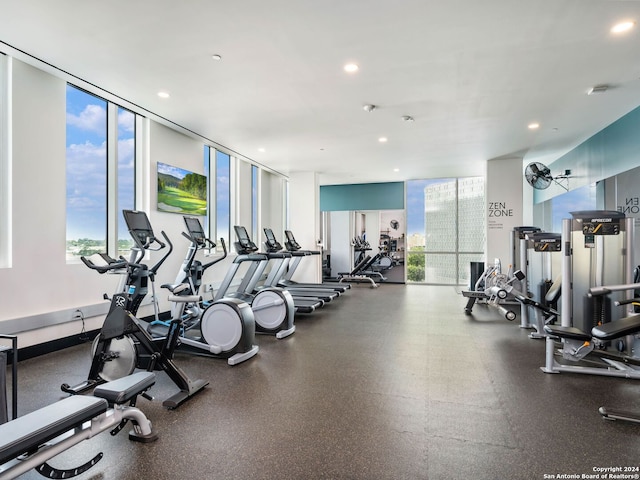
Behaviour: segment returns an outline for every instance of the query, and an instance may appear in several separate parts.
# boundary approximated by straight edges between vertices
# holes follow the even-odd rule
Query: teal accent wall
[[[320,207],[321,211],[340,211],[363,210],[400,210],[404,209],[404,182],[389,182],[387,183],[353,184],[341,185],[332,185],[320,186]]]
[[[571,170],[571,176],[568,180],[569,189],[573,190],[630,170],[640,165],[640,106],[605,128],[560,158],[549,165],[553,175],[562,174],[566,169]],[[539,203],[552,198],[566,191],[557,187],[544,190],[534,190],[534,203]]]

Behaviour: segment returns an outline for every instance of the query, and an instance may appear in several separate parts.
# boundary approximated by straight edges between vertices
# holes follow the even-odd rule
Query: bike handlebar
[[[110,259],[113,261],[108,261],[107,265],[98,265],[92,261],[88,257],[82,256],[80,258],[85,265],[90,268],[97,271],[101,274],[114,270],[126,268],[130,263],[123,259],[119,260]],[[101,257],[106,260],[105,255]]]

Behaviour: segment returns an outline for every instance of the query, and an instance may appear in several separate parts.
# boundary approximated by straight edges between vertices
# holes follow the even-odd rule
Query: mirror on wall
[[[376,272],[385,278],[384,283],[405,283],[405,242],[406,230],[404,210],[372,210],[370,211],[343,211],[323,212],[322,221],[323,243],[323,273],[326,278],[336,277],[339,273],[352,271],[355,265],[369,256],[365,271]],[[381,279],[376,274],[376,283]]]

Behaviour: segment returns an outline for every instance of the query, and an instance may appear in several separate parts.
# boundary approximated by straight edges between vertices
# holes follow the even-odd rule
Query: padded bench
[[[71,396],[18,418],[0,426],[0,465],[22,454],[36,449],[41,445],[66,432],[75,428],[107,411],[109,406],[107,400],[101,398],[89,396]]]
[[[600,325],[592,328],[591,335],[577,328],[557,325],[546,325],[544,328],[547,332],[558,337],[582,341],[591,341],[593,337],[603,341],[608,341],[629,335],[640,333],[640,315],[633,315],[627,317]]]
[[[596,349],[593,340],[610,341],[640,332],[640,315],[634,315],[603,324],[593,328],[590,334],[574,327],[555,325],[545,325],[544,330],[548,334],[545,347],[545,366],[541,369],[546,373],[558,373],[562,372],[592,374],[625,378],[640,379],[640,362],[637,358],[602,349]],[[555,348],[554,343],[554,338],[562,338],[562,347],[561,353],[563,358],[574,362],[582,360],[588,355],[592,354],[600,360],[601,366],[590,366],[562,364],[554,359]]]
[[[592,336],[579,329],[575,327],[564,326],[558,325],[545,325],[544,328],[545,331],[550,334],[558,337],[587,342],[592,341]]]
[[[591,332],[593,336],[601,340],[610,340],[622,337],[628,335],[632,335],[640,332],[640,315],[632,315],[621,319],[598,326],[594,327]]]
[[[34,460],[17,466],[22,467],[28,465],[27,469],[21,467],[17,474],[23,473],[29,469],[37,467],[60,452],[53,449],[49,452],[47,443],[64,434],[75,431],[69,440],[69,444],[65,449],[77,443],[105,430],[115,428],[125,419],[131,419],[141,427],[141,432],[130,435],[130,439],[146,442],[154,441],[158,437],[151,429],[150,423],[141,411],[133,407],[117,408],[112,416],[105,415],[113,405],[122,405],[132,401],[140,394],[149,389],[155,382],[155,374],[151,372],[140,372],[103,384],[95,389],[93,396],[76,395],[68,397],[4,424],[0,425],[0,478],[4,478],[5,473],[10,473],[9,478],[13,478],[13,471],[5,470],[3,466],[24,454],[33,455]]]

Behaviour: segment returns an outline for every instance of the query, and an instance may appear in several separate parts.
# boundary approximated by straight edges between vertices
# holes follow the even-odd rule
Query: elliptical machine
[[[276,338],[281,339],[289,336],[295,332],[294,318],[295,310],[294,302],[290,293],[280,288],[274,287],[265,287],[257,288],[257,284],[261,279],[268,262],[268,256],[264,254],[254,253],[259,249],[250,239],[244,227],[234,226],[238,240],[234,245],[238,254],[235,258],[220,286],[214,298],[215,302],[221,299],[235,298],[249,303],[254,314],[257,333],[275,335]],[[249,262],[249,267],[244,274],[236,291],[230,293],[230,287],[241,266],[244,262]]]
[[[179,345],[184,349],[193,353],[204,353],[214,357],[226,359],[229,365],[236,365],[250,359],[258,353],[259,348],[255,343],[256,322],[254,312],[245,300],[238,298],[220,298],[204,304],[199,292],[204,271],[211,266],[223,260],[227,255],[226,247],[222,238],[223,256],[205,264],[195,258],[198,250],[216,247],[215,243],[207,238],[198,218],[184,216],[184,220],[188,233],[182,233],[191,242],[185,258],[176,278],[176,284],[165,284],[161,286],[172,292],[168,300],[172,302],[171,313],[172,321],[181,320],[183,327],[180,332]],[[159,323],[152,322],[152,328]],[[166,322],[159,322],[165,327]]]
[[[128,261],[123,258],[116,260],[106,254],[99,254],[91,258],[81,257],[86,266],[100,273],[118,273],[124,275],[116,292],[112,297],[110,308],[100,332],[93,345],[93,357],[87,381],[74,386],[65,383],[61,385],[62,391],[71,394],[80,394],[102,383],[129,375],[137,368],[151,370],[164,370],[174,383],[179,387],[180,391],[164,401],[163,406],[174,409],[204,388],[209,382],[202,380],[191,380],[172,360],[182,324],[180,319],[172,320],[164,338],[153,338],[141,324],[135,315],[148,290],[147,287],[149,279],[153,280],[157,271],[172,251],[173,247],[165,232],[161,232],[167,244],[156,238],[145,212],[124,210],[123,214],[130,233],[135,243]],[[141,262],[147,250],[156,251],[164,249],[168,243],[169,248],[167,253],[151,268]]]

